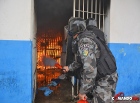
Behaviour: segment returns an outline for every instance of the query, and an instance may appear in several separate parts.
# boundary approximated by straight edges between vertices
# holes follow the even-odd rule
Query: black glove
[[[91,99],[93,98],[93,94],[91,92],[87,92],[89,93],[86,93],[86,96],[90,99]]]

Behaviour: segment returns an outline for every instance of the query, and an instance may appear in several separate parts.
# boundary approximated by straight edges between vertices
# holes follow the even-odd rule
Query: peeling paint
[[[17,79],[16,72],[12,71],[14,72],[9,71],[7,72],[0,72],[0,78],[1,76],[0,81],[0,89],[7,90],[11,90],[9,89],[13,88],[12,91],[13,92],[15,92],[15,88],[16,89],[18,85],[17,82],[18,84]],[[7,74],[8,74],[8,75],[7,76]]]
[[[139,70],[140,64],[140,58],[139,60],[140,54],[140,44],[133,44],[129,45],[128,43],[110,43],[109,46],[115,57],[116,58],[117,66],[118,69],[117,70],[119,75],[118,82],[116,90],[117,93],[123,91],[127,96],[132,95],[139,93],[140,93],[140,88],[139,90],[140,85],[139,80],[140,82],[140,74]]]
[[[140,52],[140,46],[138,46],[138,52]]]
[[[123,56],[126,56],[126,52],[125,52],[124,48],[122,48],[118,51],[121,53],[123,53]]]
[[[124,53],[124,56],[126,56],[126,53]]]
[[[0,60],[1,61],[0,64],[1,65],[0,72],[0,103],[31,103],[32,99],[32,78],[32,61],[32,54],[31,50],[32,48],[31,41],[25,41],[7,40],[0,40],[0,48],[1,46],[0,55],[1,55]]]
[[[124,52],[124,48],[123,48],[118,51],[121,53],[123,53]]]

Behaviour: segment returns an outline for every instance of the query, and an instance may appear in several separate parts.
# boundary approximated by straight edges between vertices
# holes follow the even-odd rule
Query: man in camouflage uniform
[[[80,18],[72,18],[69,22],[74,21],[72,22],[79,25],[78,30],[76,33],[75,25],[70,28],[69,27],[69,31],[73,31],[74,32],[68,34],[73,34],[73,48],[76,48],[74,47],[77,43],[77,50],[73,50],[76,55],[76,60],[68,66],[64,66],[63,68],[64,68],[66,72],[71,71],[73,71],[82,66],[81,81],[81,83],[79,93],[79,99],[83,99],[81,100],[87,99],[89,103],[112,103],[112,96],[116,95],[115,94],[116,85],[118,78],[117,73],[115,72],[110,75],[106,75],[106,76],[101,78],[97,80],[96,78],[97,74],[97,68],[96,66],[97,62],[97,58],[101,57],[100,56],[100,51],[97,44],[90,38],[86,37],[81,38],[81,35],[86,35],[85,33],[86,29],[84,28],[86,24],[84,24],[84,20],[83,20]],[[89,99],[87,96],[88,93],[92,93],[93,97]],[[79,21],[81,22],[74,22],[76,21],[80,20]],[[79,30],[79,27],[80,28],[82,29]],[[71,25],[70,23],[69,25]]]

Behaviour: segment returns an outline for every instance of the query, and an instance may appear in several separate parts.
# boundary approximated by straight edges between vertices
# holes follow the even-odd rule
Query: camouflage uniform
[[[97,71],[96,62],[96,58],[99,58],[100,54],[100,52],[97,45],[92,39],[85,37],[80,39],[78,35],[77,39],[78,43],[78,48],[77,55],[79,55],[80,56],[83,68],[83,71],[81,75],[82,79],[81,80],[81,84],[80,88],[79,93],[83,94],[87,94],[87,93],[92,91],[93,96],[92,100],[89,100],[89,103],[112,103],[112,96],[116,95],[115,94],[116,84],[118,77],[116,72],[112,74],[102,78],[98,80],[96,80]],[[69,70],[72,71],[73,71],[81,66],[81,63],[74,61],[73,63],[69,65]]]

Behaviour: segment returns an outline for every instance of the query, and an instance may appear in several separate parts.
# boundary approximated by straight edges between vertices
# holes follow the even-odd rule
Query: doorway
[[[73,16],[76,17],[81,17],[85,19],[89,18],[87,17],[92,17],[96,19],[97,21],[98,28],[99,28],[103,31],[107,31],[106,29],[106,25],[108,25],[107,21],[109,20],[108,13],[109,15],[110,1],[110,0],[107,1],[103,0],[60,0],[62,1],[56,0],[35,0],[35,7],[37,22],[37,36],[36,34],[37,40],[37,44],[36,42],[37,48],[37,89],[41,87],[47,86],[51,81],[51,79],[56,78],[62,73],[54,66],[44,66],[42,62],[42,57],[44,56],[55,59],[59,64],[66,64],[61,61],[62,53],[67,52],[71,46],[72,45],[67,45],[67,48],[65,48],[65,37],[66,33],[64,28],[68,23],[69,18]],[[49,100],[49,103],[54,100],[54,96],[55,96],[61,92],[57,89],[62,85],[58,85],[55,87],[50,88],[54,91],[52,95],[48,97],[44,97],[41,93],[41,98],[45,98],[43,99],[47,101]],[[69,53],[66,58],[66,63],[67,65],[71,63],[73,58],[72,59],[71,53]],[[71,96],[71,84],[66,84],[68,85],[70,89],[65,91],[69,91],[69,96]],[[71,41],[69,37],[67,42]],[[36,103],[42,103],[37,101]],[[66,85],[61,84],[65,87]],[[57,100],[54,101],[58,101],[58,98]],[[61,95],[64,96],[66,95]]]
[[[72,15],[73,1],[71,0],[35,0],[35,6],[37,25],[36,43],[37,51],[37,70],[36,68],[37,74],[37,91],[35,103],[43,103],[44,101],[46,102],[53,103],[54,101],[58,101],[57,103],[60,101],[62,102],[63,101],[58,99],[64,97],[64,95],[60,95],[65,93],[63,91],[61,94],[60,87],[61,87],[65,88],[66,84],[68,85],[67,81],[63,81],[63,85],[59,84],[56,86],[52,86],[48,88],[53,91],[49,96],[45,96],[43,91],[38,90],[39,88],[44,87],[48,87],[48,86],[51,82],[52,79],[57,79],[60,74],[61,76],[61,70],[54,66],[45,66],[43,63],[43,57],[51,58],[60,64],[63,64],[61,58],[63,53],[67,51],[65,51],[64,40],[65,36],[64,35],[64,26],[68,24],[67,23],[69,19]]]

